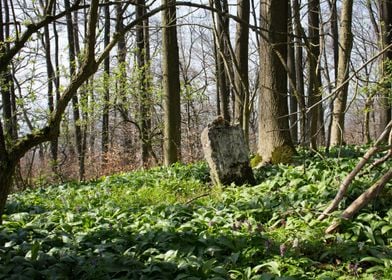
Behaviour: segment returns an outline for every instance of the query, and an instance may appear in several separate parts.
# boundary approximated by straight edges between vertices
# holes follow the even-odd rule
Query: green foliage
[[[367,207],[352,221],[345,222],[338,234],[324,236],[324,230],[333,217],[323,222],[316,221],[317,216],[335,194],[336,189],[341,180],[354,166],[357,161],[355,157],[344,158],[326,157],[322,160],[303,153],[296,159],[300,164],[293,166],[284,165],[266,166],[254,172],[259,184],[253,187],[245,186],[232,186],[222,189],[209,187],[208,167],[202,163],[186,166],[177,164],[167,168],[161,167],[153,169],[104,177],[96,181],[82,184],[71,183],[63,185],[29,190],[12,195],[7,205],[4,223],[0,228],[0,279],[210,279],[390,279],[392,275],[392,213],[388,190],[382,194],[387,199],[376,201]],[[344,202],[342,208],[349,203],[375,179],[374,174],[362,175],[356,182],[355,189]]]

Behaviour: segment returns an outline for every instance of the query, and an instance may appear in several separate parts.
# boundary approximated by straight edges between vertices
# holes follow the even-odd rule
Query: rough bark
[[[181,120],[180,97],[179,64],[179,52],[177,39],[176,22],[176,15],[175,0],[162,0],[162,4],[167,7],[162,13],[162,80],[164,103],[164,164],[169,165],[180,160],[181,156]]]
[[[345,81],[349,78],[349,65],[353,36],[351,32],[352,18],[352,12],[353,0],[343,0],[342,7],[339,42],[340,42],[339,51],[337,82],[337,88],[340,88],[337,92],[333,110],[330,142],[331,146],[336,146],[344,144],[344,131],[345,113],[347,101],[348,89],[349,83]]]
[[[284,0],[271,0],[260,2],[262,35],[260,45],[260,61],[261,69],[260,82],[261,86],[259,100],[259,126],[258,151],[262,158],[263,162],[270,162],[272,158],[272,154],[276,148],[286,147],[293,152],[294,150],[290,135],[288,119],[287,92],[287,74],[283,63],[287,62],[287,27],[288,3]]]

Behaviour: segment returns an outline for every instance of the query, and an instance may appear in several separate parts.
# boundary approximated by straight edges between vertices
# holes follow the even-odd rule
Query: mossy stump
[[[211,178],[214,184],[221,185],[227,185],[234,183],[237,185],[242,185],[246,183],[254,185],[255,183],[253,172],[250,166],[249,157],[249,151],[245,141],[242,129],[237,125],[231,126],[222,119],[218,118],[207,126],[203,131],[201,135],[201,139],[205,158],[209,166]]]

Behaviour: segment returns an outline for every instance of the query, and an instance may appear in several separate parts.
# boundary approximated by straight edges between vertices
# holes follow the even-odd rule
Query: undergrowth
[[[302,152],[291,165],[266,166],[254,172],[259,185],[253,186],[229,186],[221,188],[211,186],[206,165],[202,163],[187,166],[178,164],[168,168],[161,167],[152,169],[103,177],[98,180],[81,184],[72,183],[56,186],[35,189],[13,194],[8,201],[4,223],[0,228],[0,279],[392,279],[392,218],[390,185],[354,219],[343,224],[337,234],[325,235],[324,231],[333,218],[322,222],[317,221],[317,217],[333,197],[340,182],[354,166],[363,152],[356,149],[346,149],[338,158],[334,150],[328,155],[312,155]],[[390,163],[378,169],[363,173],[356,181],[335,216],[373,182],[387,168],[392,168]]]

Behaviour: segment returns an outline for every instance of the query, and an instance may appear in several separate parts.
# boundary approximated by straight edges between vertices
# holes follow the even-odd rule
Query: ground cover
[[[0,279],[392,279],[392,194],[389,184],[380,195],[351,221],[344,222],[338,233],[325,235],[324,231],[334,217],[318,222],[317,217],[333,197],[340,182],[356,163],[364,150],[352,147],[339,151],[333,151],[328,155],[311,155],[303,151],[292,165],[268,166],[256,171],[258,186],[243,186],[211,187],[206,164],[181,165],[114,175],[79,184],[69,183],[57,186],[47,186],[12,194],[8,203],[3,224],[0,228]],[[392,167],[390,162],[369,172],[364,171],[355,182],[341,206],[342,210],[387,169]]]

